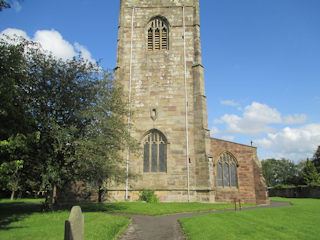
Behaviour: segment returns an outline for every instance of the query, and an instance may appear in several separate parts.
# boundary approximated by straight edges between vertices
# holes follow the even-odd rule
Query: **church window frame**
[[[147,50],[150,51],[162,51],[169,50],[169,26],[168,22],[164,17],[160,16],[156,16],[151,19],[148,24],[147,29]]]
[[[167,139],[165,136],[162,132],[156,129],[152,129],[147,132],[144,136],[142,143],[143,143],[143,172],[146,173],[167,173],[167,163],[168,143]]]
[[[237,169],[239,166],[237,159],[230,153],[229,152],[225,152],[219,156],[216,167],[217,175],[217,187],[222,188],[238,188],[238,171]]]

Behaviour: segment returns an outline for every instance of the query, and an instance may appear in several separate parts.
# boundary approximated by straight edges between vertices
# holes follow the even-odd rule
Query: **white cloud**
[[[237,136],[239,134],[250,136],[261,136],[253,141],[255,146],[258,146],[264,158],[285,158],[296,161],[302,160],[312,156],[320,142],[320,123],[300,125],[307,122],[307,116],[304,114],[299,114],[283,115],[276,109],[265,104],[254,102],[253,103],[245,107],[241,115],[233,114],[225,114],[220,118],[214,120],[214,130],[212,134],[226,140],[233,140],[232,136]],[[232,102],[223,102],[230,105],[234,103]],[[299,126],[291,126],[295,124],[299,124]]]
[[[13,0],[13,4],[12,5],[14,9],[16,12],[20,12],[22,8],[21,4],[16,0]]]
[[[35,33],[33,38],[31,38],[23,31],[18,29],[8,28],[2,31],[0,35],[4,34],[13,37],[15,35],[23,37],[27,39],[32,40],[39,43],[42,47],[45,50],[52,53],[56,57],[64,59],[64,60],[73,58],[74,57],[81,53],[83,58],[87,59],[87,60],[95,63],[94,59],[92,59],[91,54],[85,47],[76,42],[74,45],[65,40],[59,32],[55,30],[39,30]]]
[[[249,118],[242,118],[236,115],[230,115],[226,114],[221,118],[223,122],[227,124],[227,127],[225,133],[228,134],[241,134],[257,136],[264,133],[269,132],[273,132],[274,130],[275,129],[269,126],[264,122],[259,121],[259,119]]]
[[[213,124],[222,124],[225,122],[221,119],[214,119],[213,122]]]
[[[91,62],[96,62],[94,61],[96,60],[92,59],[91,54],[87,49],[85,46],[81,45],[80,44],[76,42],[75,45],[74,43],[76,49],[80,52],[83,58],[87,59]]]
[[[233,106],[238,106],[240,105],[233,100],[222,100],[220,103],[224,105]]]
[[[14,37],[15,35],[19,37],[22,37],[26,39],[31,39],[27,36],[26,32],[23,31],[18,29],[10,28],[8,28],[4,30],[0,33],[0,35],[6,35],[10,37]]]
[[[283,157],[298,161],[307,157],[311,157],[320,143],[320,124],[309,124],[298,128],[294,128],[286,127],[279,131],[275,133],[271,133],[267,134],[267,137],[257,140],[255,140],[255,144],[260,147],[268,150],[272,152],[273,156],[279,158]]]
[[[241,110],[241,108],[240,104],[236,102],[233,100],[223,100],[219,102],[223,105],[225,105],[235,107],[237,107],[238,110]]]
[[[219,139],[221,139],[229,141],[233,141],[235,138],[234,136],[224,135],[222,136],[218,133],[220,133],[219,129],[215,127],[212,127],[211,131],[210,132],[210,136],[212,137],[219,136]]]
[[[54,30],[38,30],[35,34],[33,40],[40,43],[43,49],[53,53],[53,54],[59,58],[65,59],[69,59],[77,55],[76,54],[76,53],[73,46],[70,43],[63,39],[62,35],[58,32]]]
[[[252,120],[263,123],[267,124],[268,123],[281,123],[281,114],[275,109],[270,108],[268,105],[259,103],[257,102],[253,102],[253,103],[245,108],[245,111],[243,115],[243,119],[252,121]]]
[[[283,120],[285,122],[283,123],[292,124],[298,124],[305,123],[307,120],[307,116],[304,114],[294,114],[293,116],[291,115],[285,116]]]
[[[226,124],[226,131],[220,131],[221,134],[228,134],[226,135],[235,134],[241,134],[255,136],[262,135],[268,133],[272,133],[277,130],[273,127],[269,125],[274,124],[300,124],[306,122],[307,118],[305,114],[298,114],[290,115],[282,117],[281,113],[277,109],[269,107],[268,105],[256,102],[254,102],[250,105],[246,106],[241,117],[235,114],[226,114],[219,119],[214,119],[214,124]]]

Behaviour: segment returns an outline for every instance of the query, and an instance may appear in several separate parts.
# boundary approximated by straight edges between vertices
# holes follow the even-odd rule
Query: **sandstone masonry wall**
[[[225,152],[229,152],[234,155],[237,160],[239,165],[237,169],[238,181],[238,187],[227,187],[225,188],[217,186],[217,181],[214,180],[215,192],[215,198],[216,202],[231,202],[235,199],[239,199],[247,203],[256,203],[267,204],[268,200],[267,189],[262,176],[261,165],[257,157],[257,152],[255,147],[244,145],[218,139],[212,138],[211,141],[211,153],[213,157],[213,162],[215,166],[217,162],[220,155]],[[214,178],[216,180],[216,169],[215,167],[213,172]]]
[[[207,110],[204,89],[203,68],[201,64],[201,54],[199,12],[199,0],[122,0],[120,8],[117,66],[115,72],[115,79],[123,85],[127,96],[130,94],[130,60],[131,62],[131,107],[134,113],[130,121],[134,127],[131,132],[132,136],[141,141],[148,130],[155,129],[161,131],[166,137],[168,141],[167,150],[167,172],[143,172],[143,156],[130,155],[130,171],[141,176],[136,180],[130,182],[130,193],[143,188],[157,190],[160,198],[164,201],[187,201],[187,196],[181,192],[187,192],[186,125],[186,105],[184,79],[185,75],[184,60],[186,61],[186,71],[188,111],[188,123],[190,170],[190,188],[192,201],[213,201],[213,189],[207,161],[210,147],[209,133],[207,125]],[[169,50],[148,51],[147,43],[147,27],[150,20],[157,15],[167,20],[169,27]],[[110,186],[110,197],[118,198],[124,191],[124,186]],[[156,108],[157,116],[156,120],[150,117],[150,111]],[[207,191],[212,193],[204,197],[203,194],[197,194],[198,189]],[[133,24],[134,31],[131,36],[132,14],[134,19]],[[184,38],[186,45],[186,59],[184,59]],[[132,194],[131,199],[136,198],[136,194]],[[132,46],[132,59],[129,57]],[[183,31],[183,25],[185,25],[185,37]],[[184,6],[184,20],[182,6]]]

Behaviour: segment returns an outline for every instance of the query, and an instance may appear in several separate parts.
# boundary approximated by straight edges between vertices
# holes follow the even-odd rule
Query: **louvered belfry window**
[[[165,136],[159,131],[155,129],[149,131],[147,135],[144,138],[144,149],[143,170],[145,172],[167,172],[167,141]]]
[[[217,183],[218,187],[236,187],[238,186],[237,177],[237,162],[235,158],[229,153],[223,153],[219,158],[217,166]]]
[[[148,33],[147,37],[148,43],[148,49],[149,51],[156,50],[168,50],[169,48],[169,31],[168,26],[164,20],[160,17],[156,17],[158,18],[155,18],[149,23],[148,28]]]

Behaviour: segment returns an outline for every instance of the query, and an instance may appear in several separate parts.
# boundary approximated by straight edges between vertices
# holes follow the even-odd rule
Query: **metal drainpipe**
[[[131,32],[131,41],[130,58],[129,77],[129,87],[128,106],[128,136],[130,136],[130,131],[131,113],[131,96],[132,88],[131,90],[132,82],[132,65],[133,47],[133,33],[134,19],[134,15],[135,9],[133,6],[132,11]],[[128,143],[127,150],[126,169],[126,179],[125,200],[128,201],[128,192],[129,174],[129,167],[130,149],[129,145]]]
[[[185,6],[182,7],[183,13],[183,30],[184,50],[184,75],[185,95],[185,118],[186,138],[186,154],[187,174],[187,186],[188,198],[188,202],[190,202],[190,177],[189,158],[189,143],[188,124],[188,98],[187,83],[187,79],[186,74],[187,76],[186,57],[186,49],[185,30]]]

